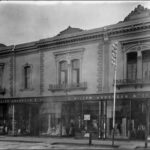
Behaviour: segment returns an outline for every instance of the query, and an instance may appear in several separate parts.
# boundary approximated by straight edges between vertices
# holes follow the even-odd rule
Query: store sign
[[[90,114],[85,114],[84,116],[84,120],[90,120]]]

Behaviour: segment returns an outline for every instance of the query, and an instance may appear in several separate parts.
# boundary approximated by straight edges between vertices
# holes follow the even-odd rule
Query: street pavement
[[[144,145],[145,145],[144,141],[135,141],[123,140],[119,140],[115,141],[115,147],[112,147],[112,141],[110,140],[92,140],[92,145],[89,146],[89,140],[87,139],[66,138],[58,137],[30,137],[24,136],[26,137],[20,136],[0,136],[0,149],[66,149],[64,150],[73,149],[94,149],[116,150],[114,149],[123,150],[131,150],[135,149],[140,150],[144,150]],[[146,148],[150,150],[150,143],[148,143],[148,148]]]

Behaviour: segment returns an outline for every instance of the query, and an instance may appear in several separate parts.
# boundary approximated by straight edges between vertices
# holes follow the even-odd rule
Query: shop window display
[[[146,119],[145,115],[146,117],[146,110],[145,106],[146,107],[144,102],[142,101],[137,101],[139,100],[132,102],[131,105],[131,109],[132,107],[131,112],[131,138],[133,139],[137,138],[135,139],[144,139],[145,137],[145,131]]]
[[[40,111],[40,133],[41,135],[56,136],[61,136],[61,104],[59,103],[45,103],[41,106]]]

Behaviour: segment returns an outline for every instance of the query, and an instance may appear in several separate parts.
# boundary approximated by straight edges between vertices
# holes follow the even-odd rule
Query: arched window
[[[143,76],[142,74],[143,78],[143,80],[150,80],[150,51],[143,51],[142,56],[143,64],[142,68],[143,67],[142,71],[143,70],[142,72]]]
[[[31,87],[31,66],[29,65],[25,65],[24,68],[23,72],[24,70],[24,89],[30,89]]]
[[[60,71],[59,72],[59,83],[62,84],[67,84],[68,82],[68,66],[67,68],[68,64],[67,66],[67,61],[61,61],[59,64]]]
[[[135,80],[137,77],[137,52],[131,52],[127,54],[127,79],[131,80]]]
[[[72,60],[72,83],[80,83],[80,63],[79,59],[76,59]]]

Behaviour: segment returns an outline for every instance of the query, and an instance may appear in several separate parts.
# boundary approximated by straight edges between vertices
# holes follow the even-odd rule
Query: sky
[[[20,44],[28,42],[36,41],[47,38],[57,35],[60,31],[64,30],[69,26],[83,29],[85,30],[97,28],[117,23],[124,20],[125,17],[140,4],[145,7],[150,9],[150,2],[148,1],[89,1],[48,1],[25,1],[21,2],[17,1],[1,1],[0,4],[0,43],[7,45],[13,45]]]

